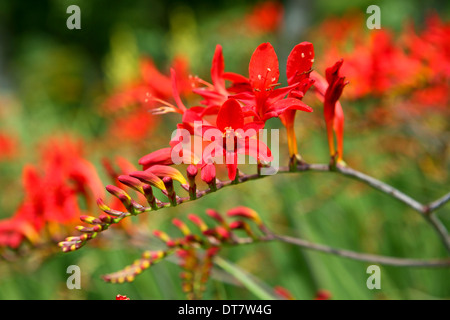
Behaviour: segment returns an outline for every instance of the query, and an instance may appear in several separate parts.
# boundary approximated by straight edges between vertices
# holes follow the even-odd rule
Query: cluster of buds
[[[193,165],[188,166],[186,170],[187,179],[175,168],[167,165],[159,164],[150,164],[150,162],[156,159],[158,163],[167,163],[167,159],[161,156],[160,150],[155,153],[150,155],[145,158],[145,166],[149,167],[143,171],[133,171],[128,174],[118,175],[116,180],[124,187],[122,188],[112,185],[106,186],[106,190],[118,200],[122,207],[119,211],[108,206],[100,197],[97,201],[97,205],[105,213],[98,217],[83,215],[79,220],[91,226],[76,226],[76,230],[81,231],[81,235],[67,237],[65,240],[60,242],[59,245],[64,253],[76,250],[83,246],[90,240],[95,238],[101,232],[107,230],[112,224],[117,224],[127,217],[158,210],[167,207],[176,206],[184,202],[195,200],[233,183],[239,182],[239,178],[232,181],[222,181],[216,178],[214,166],[210,165],[211,171],[202,170],[201,180],[210,187],[201,190],[197,188],[198,168]],[[128,192],[122,189],[127,187],[135,191],[147,201],[147,206],[142,205],[132,198]],[[179,196],[175,188],[174,181],[178,182],[181,190],[188,194],[185,196]],[[154,188],[159,189],[167,199],[158,199],[155,195]],[[237,225],[233,228],[247,228],[246,224],[242,222],[240,225]],[[246,176],[242,174],[241,178],[245,180]],[[224,231],[219,228],[218,232]]]
[[[267,236],[269,232],[259,216],[254,210],[246,207],[237,207],[228,211],[226,215],[234,220],[230,221],[213,209],[207,209],[206,214],[213,220],[213,225],[209,226],[202,218],[194,214],[187,215],[190,222],[197,227],[198,232],[193,232],[186,222],[175,218],[172,222],[180,231],[183,236],[174,238],[160,230],[155,230],[152,234],[166,245],[164,250],[144,251],[141,257],[122,270],[102,276],[105,281],[113,283],[133,282],[135,277],[151,266],[174,254],[178,255],[180,267],[184,270],[180,274],[184,291],[189,299],[199,299],[206,288],[206,283],[210,277],[210,273],[213,266],[213,260],[222,246],[233,246],[255,242]],[[242,230],[246,237],[240,236],[238,230]],[[257,228],[251,227],[253,223]]]

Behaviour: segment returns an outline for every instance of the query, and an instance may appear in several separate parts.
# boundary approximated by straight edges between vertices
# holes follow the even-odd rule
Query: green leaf
[[[246,288],[256,296],[263,300],[277,300],[277,298],[267,291],[262,285],[259,280],[258,280],[253,276],[237,266],[217,256],[214,260],[215,263],[225,271],[232,275]]]

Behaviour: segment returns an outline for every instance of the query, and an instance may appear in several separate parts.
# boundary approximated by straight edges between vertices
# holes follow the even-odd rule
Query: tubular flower
[[[290,97],[284,98],[287,94],[297,87],[298,83],[282,88],[275,88],[279,85],[279,65],[277,56],[274,49],[270,43],[263,43],[254,51],[249,64],[249,78],[250,90],[244,91],[236,94],[230,97],[237,99],[246,105],[243,109],[245,114],[254,116],[255,120],[264,122],[273,117],[278,117],[285,111],[294,109],[308,112],[312,112],[311,108],[298,99]]]
[[[312,44],[308,42],[302,42],[294,47],[287,59],[286,71],[287,77],[288,85],[298,84],[289,94],[289,97],[294,97],[301,100],[307,91],[315,81],[308,76],[312,70],[312,65],[314,61],[314,49]],[[294,124],[296,109],[288,109],[280,115],[280,119],[287,130],[289,154],[291,158],[296,157],[300,158],[298,154],[296,137],[294,128]]]
[[[327,130],[327,134],[330,153],[332,157],[336,156],[336,151],[333,132],[336,134],[337,146],[337,162],[343,162],[343,142],[344,116],[342,107],[338,100],[342,93],[344,88],[349,82],[344,80],[346,79],[338,74],[343,62],[342,58],[331,67],[326,69],[326,80],[322,78],[319,74],[315,73],[312,75],[315,80],[315,86],[318,97],[324,104],[324,114]]]

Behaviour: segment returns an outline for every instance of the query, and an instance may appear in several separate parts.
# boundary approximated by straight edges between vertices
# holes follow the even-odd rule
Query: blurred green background
[[[39,143],[49,137],[69,133],[84,139],[87,158],[96,165],[105,185],[110,183],[101,165],[101,158],[121,156],[136,164],[140,157],[160,147],[166,147],[177,117],[172,115],[163,116],[139,143],[115,140],[108,130],[114,119],[100,107],[110,94],[138,75],[138,58],[143,55],[149,55],[166,75],[173,58],[180,54],[188,58],[191,72],[207,79],[215,46],[222,44],[227,70],[247,74],[249,57],[260,43],[270,41],[277,51],[281,70],[292,47],[301,41],[326,42],[326,38],[315,39],[310,35],[324,20],[351,12],[364,15],[368,5],[377,4],[381,9],[382,27],[399,31],[408,18],[421,27],[428,12],[438,12],[444,22],[449,20],[450,3],[446,1],[285,1],[283,20],[278,28],[265,32],[251,31],[242,21],[262,2],[237,0],[153,1],[136,0],[132,3],[120,1],[40,1],[35,4],[9,0],[0,2],[0,131],[9,133],[17,142],[17,156],[12,160],[0,160],[0,218],[11,217],[23,197],[20,178],[23,166],[37,161]],[[188,213],[196,213],[204,217],[205,208],[213,208],[223,213],[235,206],[247,206],[256,210],[274,231],[341,248],[383,255],[413,258],[445,258],[447,253],[432,228],[412,209],[357,182],[332,174],[305,173],[272,177],[225,189],[204,199],[154,213],[146,221],[151,229],[162,229],[170,234],[178,231],[169,223],[174,216],[185,220]],[[334,299],[450,299],[450,271],[446,269],[403,268],[381,266],[381,290],[369,290],[366,286],[368,264],[305,250],[283,243],[262,243],[248,246],[222,249],[221,256],[259,279],[269,287],[281,286],[289,290],[296,299],[312,299],[320,288],[328,290]],[[81,250],[69,254],[55,253],[48,257],[27,255],[12,262],[0,260],[0,299],[113,299],[119,293],[134,299],[184,299],[179,276],[180,268],[172,261],[163,261],[143,273],[131,284],[114,285],[103,282],[100,276],[120,269],[134,261],[146,247],[134,247],[119,237],[102,246],[88,245]],[[450,141],[448,115],[429,114],[400,123],[365,127],[364,100],[343,104],[346,115],[345,150],[348,164],[390,184],[425,203],[436,199],[449,191]],[[307,162],[328,162],[328,150],[321,110],[311,115],[297,116],[299,149]],[[219,274],[209,282],[205,299],[257,299],[250,291]],[[66,289],[66,267],[73,264],[80,265],[82,273],[82,290]],[[81,30],[66,29],[67,7],[76,3],[81,9]],[[449,206],[437,212],[444,224],[450,229]],[[278,120],[273,120],[269,126],[283,130]],[[317,50],[316,61],[321,58]]]

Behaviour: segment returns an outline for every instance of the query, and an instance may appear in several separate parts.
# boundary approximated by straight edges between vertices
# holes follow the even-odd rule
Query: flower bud
[[[197,189],[196,185],[195,178],[198,173],[198,169],[196,165],[192,165],[192,164],[187,167],[187,174],[189,185],[189,195],[191,200],[195,200],[197,196]]]
[[[135,178],[143,182],[151,185],[161,190],[165,190],[165,188],[164,184],[160,178],[153,174],[149,172],[145,171],[137,171],[129,174],[130,176]]]
[[[141,181],[128,175],[122,175],[118,177],[118,180],[125,185],[143,194],[144,193],[142,188],[142,184],[143,185]]]
[[[197,225],[202,232],[206,230],[207,230],[208,226],[206,224],[201,218],[196,215],[192,214],[189,214],[188,217],[188,219],[192,221],[193,223]]]
[[[176,206],[177,205],[177,201],[176,194],[174,190],[173,181],[171,177],[164,177],[162,180],[166,188],[167,192],[167,196],[172,206]]]
[[[227,215],[230,216],[237,216],[253,220],[258,226],[259,226],[263,225],[262,221],[258,214],[253,210],[247,207],[241,206],[228,210]]]
[[[145,170],[145,172],[151,173],[161,178],[165,177],[169,177],[180,182],[182,184],[187,184],[187,182],[182,174],[176,169],[172,167],[163,165],[155,165]]]
[[[212,191],[216,191],[216,169],[214,165],[215,164],[209,163],[205,165],[204,165],[201,170],[201,179],[209,185]]]

